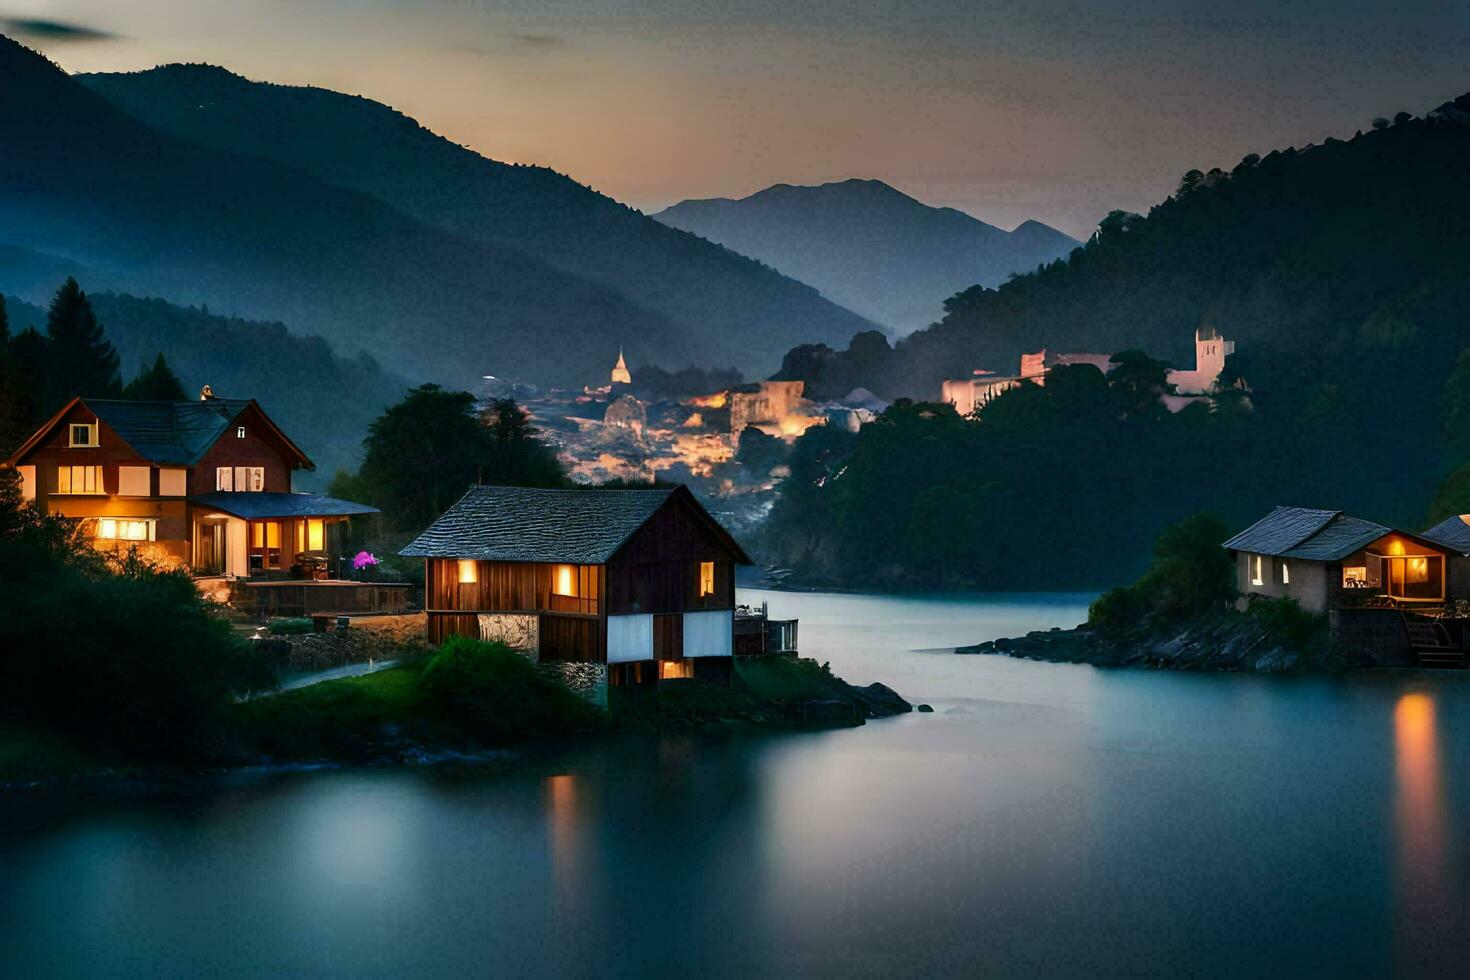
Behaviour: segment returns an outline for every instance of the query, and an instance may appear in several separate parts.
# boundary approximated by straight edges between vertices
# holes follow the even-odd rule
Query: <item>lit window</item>
[[[1424,557],[1407,558],[1406,571],[1406,581],[1410,583],[1424,583],[1429,581],[1429,566],[1428,559]]]
[[[1350,588],[1355,587],[1365,586],[1368,580],[1366,567],[1359,566],[1357,567],[1343,567],[1343,581],[1345,586]]]
[[[244,426],[239,426],[236,431],[236,435],[237,439],[244,439],[246,431]]]
[[[100,494],[104,492],[101,466],[60,466],[58,470],[57,494]]]
[[[69,447],[94,447],[98,446],[97,433],[97,427],[95,423],[74,423],[69,426]]]
[[[1262,556],[1258,555],[1250,555],[1250,564],[1251,584],[1255,586],[1263,585],[1262,564]]]
[[[471,559],[460,559],[458,562],[458,580],[460,584],[472,584],[477,582],[477,564],[475,560]]]
[[[571,565],[557,565],[554,570],[553,591],[555,595],[567,597],[578,597],[576,568]]]
[[[1290,584],[1290,579],[1289,568],[1286,562],[1282,560],[1281,565],[1281,578],[1282,584]]]
[[[159,496],[184,496],[187,492],[187,470],[174,468],[159,469]]]
[[[310,519],[306,522],[307,536],[307,551],[324,551],[324,521],[320,519]]]
[[[131,496],[146,497],[151,495],[151,468],[146,466],[119,466],[118,494],[122,496]]]
[[[217,467],[216,474],[216,491],[223,491],[228,492],[234,490],[233,471],[233,467]]]
[[[711,561],[700,562],[699,597],[715,595],[715,563]]]
[[[116,519],[107,518],[98,520],[95,535],[98,539],[142,542],[155,540],[155,521],[145,519]]]
[[[681,661],[659,661],[659,676],[660,680],[671,679],[685,679],[693,677],[693,662],[689,660]]]

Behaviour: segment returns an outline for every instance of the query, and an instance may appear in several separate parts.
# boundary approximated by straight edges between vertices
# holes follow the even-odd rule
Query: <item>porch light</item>
[[[477,564],[475,560],[471,559],[460,559],[458,562],[458,580],[460,584],[473,584],[477,582]]]

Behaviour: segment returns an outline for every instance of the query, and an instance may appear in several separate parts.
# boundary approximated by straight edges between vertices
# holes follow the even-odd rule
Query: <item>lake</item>
[[[0,797],[0,975],[11,976],[1033,976],[1187,976],[1463,974],[1470,942],[1470,687],[1464,674],[1372,673],[1343,678],[1274,678],[1111,670],[952,654],[953,646],[1081,620],[1088,595],[905,598],[742,591],[742,601],[769,599],[773,617],[800,617],[802,650],[858,684],[879,680],[936,710],[818,734],[627,739],[540,754],[498,772],[384,769],[242,774],[203,783],[16,792]]]

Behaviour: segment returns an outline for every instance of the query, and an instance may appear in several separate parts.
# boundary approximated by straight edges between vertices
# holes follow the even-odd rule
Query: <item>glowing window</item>
[[[1288,564],[1283,560],[1281,563],[1281,578],[1282,584],[1290,584],[1290,577]]]
[[[576,568],[571,565],[557,565],[554,570],[553,583],[553,593],[558,596],[571,597],[578,597]]]
[[[1262,564],[1262,556],[1258,555],[1250,555],[1250,568],[1251,584],[1257,586],[1263,585]]]
[[[246,430],[244,426],[237,427],[236,435],[237,439],[245,439]]]
[[[1366,567],[1343,567],[1343,581],[1345,586],[1350,587],[1355,587],[1359,585],[1366,585],[1368,580]]]
[[[1429,581],[1429,566],[1428,559],[1424,557],[1407,558],[1406,571],[1406,582],[1411,583],[1424,583]]]
[[[471,559],[460,559],[458,562],[458,580],[460,584],[472,584],[477,582],[477,564],[475,560]]]
[[[699,589],[699,597],[715,595],[715,563],[711,561],[700,562]]]
[[[307,551],[324,551],[324,521],[320,519],[310,519],[306,522],[307,534]]]
[[[60,466],[58,470],[57,494],[100,494],[104,492],[103,487],[102,466]]]
[[[693,677],[693,661],[659,661],[659,679],[680,679]]]
[[[127,541],[154,541],[155,531],[155,521],[143,519],[115,519],[108,518],[98,520],[96,530],[97,539]]]

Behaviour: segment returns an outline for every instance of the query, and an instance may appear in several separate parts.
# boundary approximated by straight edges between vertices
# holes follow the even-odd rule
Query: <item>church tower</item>
[[[620,345],[618,359],[611,373],[611,384],[631,384],[631,376],[626,364],[621,346]]]

